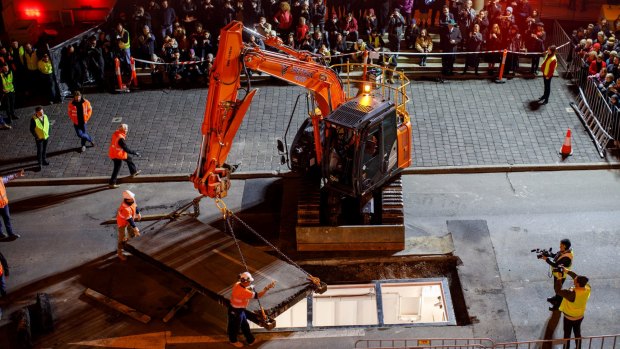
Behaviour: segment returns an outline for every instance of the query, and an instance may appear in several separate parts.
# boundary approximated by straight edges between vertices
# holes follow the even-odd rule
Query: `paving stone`
[[[536,100],[542,90],[542,79],[513,79],[504,84],[495,84],[487,80],[455,80],[442,83],[423,81],[412,81],[412,102],[407,106],[413,121],[413,167],[442,166],[526,164],[556,164],[559,160],[557,153],[563,142],[566,131],[569,127],[573,130],[573,155],[563,163],[596,162],[601,160],[587,133],[574,113],[565,112],[572,97],[561,79],[554,79],[550,103],[533,110],[530,103]],[[143,155],[134,162],[147,173],[192,173],[197,159],[201,138],[200,131],[207,93],[207,89],[141,91],[118,95],[108,94],[94,94],[86,95],[93,105],[94,112],[87,129],[98,145],[82,154],[78,153],[79,141],[66,114],[67,102],[44,107],[48,116],[53,122],[48,150],[52,164],[39,172],[29,172],[28,177],[98,176],[111,174],[112,163],[107,156],[108,143],[113,132],[121,123],[111,121],[116,117],[122,117],[122,123],[129,124],[128,145]],[[293,111],[294,100],[305,90],[296,86],[262,85],[260,90],[240,127],[229,156],[230,163],[242,162],[241,171],[267,170],[287,171],[286,166],[281,166],[275,145],[276,138],[283,138],[291,113],[293,117],[287,139],[289,145],[307,114],[305,100],[301,99],[297,109]],[[15,121],[13,130],[0,132],[4,151],[0,155],[0,172],[5,173],[23,167],[30,167],[36,164],[34,142],[28,128],[34,107],[17,109],[20,119]],[[125,165],[121,171],[121,175],[128,173]]]

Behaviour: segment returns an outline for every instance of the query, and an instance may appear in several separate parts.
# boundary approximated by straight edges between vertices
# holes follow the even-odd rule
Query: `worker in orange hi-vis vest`
[[[86,149],[86,143],[89,142],[93,148],[95,146],[91,136],[87,133],[86,126],[92,114],[92,107],[90,102],[82,96],[80,91],[75,91],[73,100],[68,105],[68,114],[74,126],[77,135],[81,141],[81,145],[80,152],[84,152]]]
[[[118,239],[117,252],[118,258],[122,261],[127,260],[123,253],[124,244],[131,238],[140,236],[140,232],[135,222],[141,220],[141,216],[135,200],[135,194],[129,190],[125,190],[122,194],[123,200],[117,212]]]
[[[551,88],[551,80],[554,74],[557,65],[556,50],[556,46],[552,44],[548,49],[542,64],[540,68],[543,74],[544,86],[544,92],[543,96],[538,99],[542,104],[547,104],[549,99]]]
[[[131,154],[140,157],[139,153],[128,148],[125,141],[128,133],[128,124],[121,124],[119,128],[113,133],[108,153],[109,157],[113,160],[114,166],[112,175],[109,184],[109,188],[118,188],[117,177],[123,161],[127,163],[131,176],[134,177],[138,175],[141,171],[137,169],[136,165],[133,163],[132,158],[127,154]]]
[[[10,217],[9,202],[6,190],[5,184],[14,179],[25,176],[23,168],[20,172],[13,174],[5,176],[0,177],[0,216],[1,216],[7,231],[8,236],[2,232],[2,226],[0,223],[0,238],[5,238],[9,237],[14,238],[18,238],[21,236],[13,232]]]
[[[251,299],[257,299],[263,297],[267,291],[275,286],[275,281],[266,286],[261,292],[255,292],[252,283],[254,280],[249,272],[244,272],[239,275],[239,281],[233,286],[228,313],[228,322],[227,331],[230,343],[232,346],[240,348],[244,346],[242,343],[237,341],[237,337],[239,330],[241,330],[248,344],[251,345],[256,341],[250,330],[245,310],[248,304]]]

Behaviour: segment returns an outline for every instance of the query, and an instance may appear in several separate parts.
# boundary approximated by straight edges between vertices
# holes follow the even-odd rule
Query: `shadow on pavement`
[[[121,336],[138,333],[163,331],[171,329],[171,324],[165,324],[160,320],[183,296],[187,289],[186,284],[168,273],[164,273],[135,256],[129,256],[127,262],[120,262],[113,251],[84,264],[35,281],[10,292],[9,297],[0,303],[4,311],[4,319],[10,319],[11,315],[23,307],[31,307],[35,302],[36,293],[47,292],[51,297],[54,322],[54,331],[46,335],[33,335],[34,347],[67,347],[69,343],[92,339]],[[147,326],[135,320],[85,296],[84,292],[88,287],[152,317],[152,321]],[[4,322],[0,330],[0,348],[16,348],[16,325],[14,321],[9,322]],[[176,314],[194,325],[201,322],[201,313],[184,310]],[[218,333],[221,329],[207,331]],[[197,299],[192,303],[203,302]]]
[[[10,209],[12,213],[26,212],[40,209],[59,204],[71,199],[92,194],[109,189],[108,185],[100,185],[71,192],[67,192],[59,194],[48,194],[11,201],[10,205]]]
[[[535,101],[531,101],[528,103],[530,111],[535,111],[539,110],[542,106],[542,104],[540,104],[538,100],[533,100]]]
[[[5,160],[0,160],[0,166],[15,164],[17,164],[25,162],[36,161],[37,159],[36,155],[29,156],[20,158],[16,158]],[[47,153],[47,157],[52,157],[69,153],[74,152],[78,152],[82,147],[74,147],[76,148],[71,148],[49,152]],[[2,171],[6,171],[11,169],[2,169]]]

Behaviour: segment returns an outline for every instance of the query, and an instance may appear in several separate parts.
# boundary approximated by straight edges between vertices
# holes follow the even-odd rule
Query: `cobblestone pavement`
[[[563,163],[597,162],[601,161],[590,139],[575,113],[570,108],[571,96],[563,79],[555,78],[552,83],[552,94],[548,105],[538,107],[535,101],[542,93],[542,79],[513,79],[504,84],[495,84],[487,80],[455,80],[442,83],[427,81],[413,81],[411,88],[412,102],[409,107],[413,122],[414,167],[445,166],[527,164],[553,164],[561,162],[558,153],[568,127],[573,130],[573,155]],[[81,154],[77,152],[80,145],[66,112],[67,102],[44,107],[52,123],[50,141],[48,149],[50,165],[37,173],[29,173],[29,177],[74,177],[111,174],[112,164],[106,154],[111,135],[121,122],[129,124],[128,145],[142,154],[136,161],[138,167],[148,174],[191,173],[194,169],[200,146],[200,128],[205,107],[207,89],[137,91],[126,94],[89,94],[85,96],[93,103],[94,113],[88,128],[97,145]],[[294,115],[287,138],[291,142],[306,112],[304,89],[292,86],[263,83],[257,96],[239,131],[229,158],[230,163],[242,162],[241,171],[262,170],[288,170],[280,164],[275,145],[276,138],[283,137],[297,96],[302,95]],[[0,171],[4,173],[24,167],[29,168],[35,165],[36,147],[27,127],[35,107],[18,109],[19,118],[11,131],[0,131],[0,135],[3,151],[0,155]],[[129,173],[125,166],[120,175]]]

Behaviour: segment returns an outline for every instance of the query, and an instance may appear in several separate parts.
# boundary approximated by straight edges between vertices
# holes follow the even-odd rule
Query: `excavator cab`
[[[327,129],[325,143],[326,154],[327,158],[322,167],[324,182],[326,187],[351,197],[363,197],[380,187],[399,170],[397,163],[398,152],[397,141],[397,117],[395,105],[390,101],[384,101],[368,96],[360,96],[346,102],[325,119]]]

